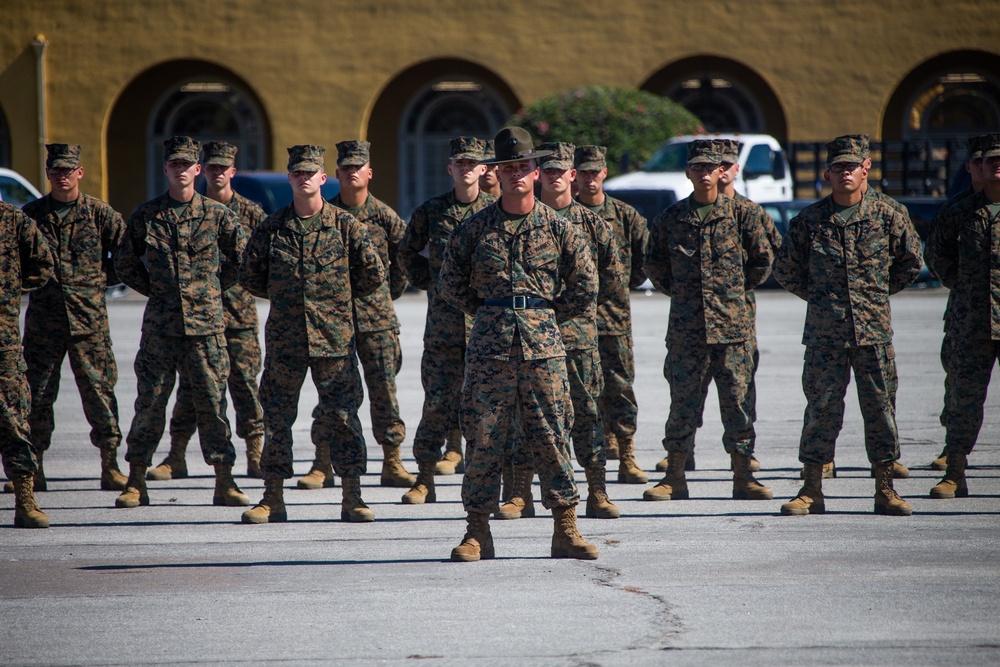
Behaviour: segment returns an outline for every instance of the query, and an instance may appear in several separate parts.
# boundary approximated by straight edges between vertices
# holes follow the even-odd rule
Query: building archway
[[[137,205],[166,190],[166,182],[162,170],[162,140],[177,134],[189,135],[200,141],[225,140],[239,146],[235,165],[241,170],[263,169],[270,163],[270,128],[259,100],[248,84],[228,70],[212,63],[187,60],[161,64],[142,73],[125,88],[112,109],[107,128],[109,202],[119,210],[129,211]]]
[[[900,83],[887,104],[882,121],[882,135],[884,140],[905,140],[914,141],[951,139],[961,141],[971,136],[996,131],[1000,123],[1000,56],[978,51],[958,51],[944,54],[926,61],[911,71]]]
[[[9,127],[6,115],[1,107],[0,110],[0,167],[10,167],[11,141]]]
[[[736,61],[712,55],[698,55],[674,62],[652,75],[639,87],[644,90],[673,99],[700,118],[706,130],[712,132],[766,133],[783,142],[787,139],[787,123],[780,103],[772,88],[757,72]]]
[[[448,190],[452,185],[446,171],[450,138],[462,135],[492,138],[520,104],[510,87],[492,72],[474,63],[456,59],[444,59],[418,64],[402,72],[386,85],[375,104],[369,119],[368,137],[372,144],[372,164],[378,175],[379,196],[385,198],[405,218],[417,206],[427,199]]]

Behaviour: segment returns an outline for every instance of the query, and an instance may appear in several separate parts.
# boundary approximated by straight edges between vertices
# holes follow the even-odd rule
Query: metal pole
[[[42,190],[46,181],[45,165],[46,157],[46,110],[45,87],[45,64],[44,55],[48,43],[43,34],[39,34],[31,44],[35,54],[36,68],[36,91],[39,173],[38,188]]]

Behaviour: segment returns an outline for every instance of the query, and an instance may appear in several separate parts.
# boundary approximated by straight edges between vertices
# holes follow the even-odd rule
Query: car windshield
[[[687,142],[683,143],[675,143],[663,147],[642,167],[642,171],[649,172],[675,172],[684,170],[687,162]]]

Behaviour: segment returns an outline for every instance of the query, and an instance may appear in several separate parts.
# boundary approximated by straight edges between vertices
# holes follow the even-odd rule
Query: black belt
[[[551,302],[545,299],[534,297],[518,296],[503,298],[488,298],[484,299],[484,305],[489,306],[497,306],[510,308],[515,310],[528,309],[545,309],[552,308]]]

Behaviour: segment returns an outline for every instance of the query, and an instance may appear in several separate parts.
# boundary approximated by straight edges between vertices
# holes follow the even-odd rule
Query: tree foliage
[[[528,130],[536,142],[559,141],[582,145],[606,145],[609,175],[620,174],[622,162],[627,162],[629,169],[636,169],[646,162],[667,139],[682,134],[704,131],[698,118],[676,102],[649,92],[632,89],[595,86],[575,89],[540,98],[511,117],[507,124],[520,126]]]

